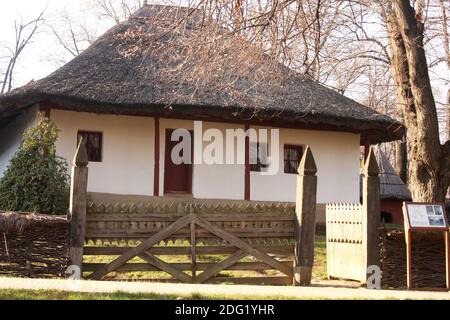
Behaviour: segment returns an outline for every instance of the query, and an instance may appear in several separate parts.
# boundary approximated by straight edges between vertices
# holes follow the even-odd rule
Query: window
[[[293,145],[285,145],[284,148],[284,172],[288,174],[297,174],[298,167],[300,163],[302,155],[303,155],[303,146]]]
[[[263,168],[267,168],[268,166],[268,161],[267,156],[268,150],[267,143],[251,143],[250,146],[250,170],[258,172],[262,171]]]
[[[77,145],[78,145],[82,137],[84,141],[85,141],[87,150],[88,158],[89,162],[102,162],[102,133],[97,132],[79,131],[78,130],[77,139]]]

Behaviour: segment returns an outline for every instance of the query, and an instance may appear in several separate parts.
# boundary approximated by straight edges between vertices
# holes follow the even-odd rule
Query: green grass
[[[256,299],[273,300],[283,300],[287,299],[286,297],[276,296],[259,297],[246,296],[242,295],[238,296],[214,295],[204,295],[197,293],[178,295],[174,295],[150,293],[127,293],[123,292],[107,293],[93,293],[71,292],[48,290],[0,290],[0,300],[181,300],[220,300],[224,299],[243,300],[252,300]]]
[[[320,279],[322,280],[327,279],[327,273],[326,250],[326,236],[324,235],[316,235],[315,240],[315,253],[314,260],[313,275],[313,279]]]
[[[105,293],[93,293],[71,292],[51,290],[0,290],[0,300],[328,300],[331,298],[323,297],[297,297],[297,298],[281,296],[265,296],[227,295],[205,295],[197,293],[193,293],[180,295],[176,295],[149,293],[127,293],[123,292]],[[365,298],[355,297],[350,300],[365,300]]]

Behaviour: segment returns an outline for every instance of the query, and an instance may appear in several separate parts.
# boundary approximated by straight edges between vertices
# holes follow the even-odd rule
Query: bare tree
[[[448,1],[444,3],[444,0],[439,0],[439,6],[441,13],[441,17],[442,17],[441,21],[443,42],[443,46],[445,55],[445,59],[447,66],[448,71],[450,72],[450,37],[449,26],[450,20],[448,16],[448,12],[450,11],[450,5]],[[446,112],[447,121],[445,126],[447,139],[450,140],[450,87],[447,91]],[[450,79],[448,84],[450,86]]]
[[[0,94],[3,94],[7,92],[11,91],[13,84],[14,72],[19,58],[24,49],[29,45],[41,26],[43,25],[44,21],[44,11],[42,11],[37,18],[31,21],[27,22],[19,22],[15,21],[14,25],[15,35],[15,41],[13,46],[4,46],[10,54],[5,57],[8,61],[5,70],[3,73],[3,78],[0,83],[1,87]]]
[[[99,13],[100,17],[105,17],[112,20],[117,24],[128,18],[132,14],[143,5],[147,1],[137,0],[94,0],[99,8]]]
[[[65,64],[69,60],[77,56],[96,40],[97,36],[96,29],[89,27],[85,20],[79,17],[72,16],[67,12],[63,12],[54,23],[49,25],[52,34],[64,52],[61,56],[56,58],[59,64]]]
[[[407,142],[409,162],[409,183],[414,201],[443,201],[450,181],[450,140],[441,146],[440,141],[436,104],[432,93],[427,61],[424,48],[424,17],[420,10],[416,12],[408,0],[394,0],[388,14],[388,26],[392,55],[392,69],[397,88],[397,97],[399,105],[402,109],[407,130]]]

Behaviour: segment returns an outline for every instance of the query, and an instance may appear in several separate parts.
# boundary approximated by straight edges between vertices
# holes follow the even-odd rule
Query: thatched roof
[[[391,199],[407,201],[411,201],[411,193],[408,188],[396,172],[383,152],[380,148],[376,148],[377,161],[379,166],[380,174],[380,195],[381,199]]]
[[[0,211],[0,232],[5,233],[22,233],[33,228],[33,229],[40,228],[48,228],[66,225],[68,224],[68,219],[64,216],[60,216],[48,215],[32,213],[10,212],[6,212]]]
[[[379,146],[374,149],[379,169],[380,185],[380,198],[383,200],[393,200],[412,201],[411,193],[406,185],[402,180],[390,163],[385,154],[380,150]],[[360,190],[362,195],[363,179],[363,172],[360,175]]]
[[[388,116],[380,114],[273,61],[259,50],[239,36],[231,34],[225,35],[221,26],[211,33],[211,24],[206,23],[195,14],[185,8],[154,5],[145,5],[128,20],[112,28],[81,54],[46,78],[28,84],[0,97],[0,127],[21,109],[36,103],[86,112],[138,115],[155,115],[171,117],[188,117],[196,119],[219,119],[236,122],[250,120],[271,123],[276,126],[321,128],[327,130],[341,130],[361,133],[373,142],[396,140],[404,134],[403,126]]]

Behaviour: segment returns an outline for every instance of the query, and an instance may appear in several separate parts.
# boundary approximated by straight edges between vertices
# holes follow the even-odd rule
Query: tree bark
[[[414,201],[433,202],[445,200],[445,196],[449,183],[449,167],[450,147],[448,141],[444,146],[440,145],[439,131],[435,100],[432,92],[428,69],[423,43],[423,23],[416,19],[416,13],[408,0],[394,0],[388,19],[388,30],[392,54],[392,70],[397,87],[397,96],[399,105],[402,109],[407,130],[407,149],[409,160],[409,184]]]

